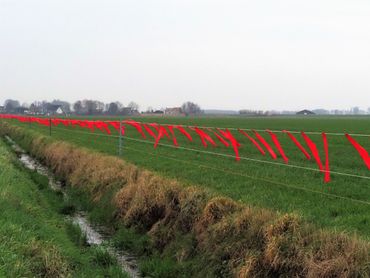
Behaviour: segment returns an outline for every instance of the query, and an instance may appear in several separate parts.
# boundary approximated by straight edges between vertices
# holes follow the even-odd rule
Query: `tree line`
[[[68,115],[68,114],[85,115],[132,115],[139,114],[139,105],[132,101],[125,105],[118,101],[106,103],[96,100],[79,100],[73,103],[57,99],[50,102],[46,101],[33,101],[30,105],[25,103],[21,104],[18,100],[8,99],[4,103],[4,105],[1,112],[12,114],[26,114],[39,115],[56,114],[57,112]],[[179,113],[186,115],[193,115],[202,114],[201,106],[189,101],[183,104],[179,109]],[[167,109],[154,110],[149,106],[145,112],[146,113],[162,113],[164,114]]]

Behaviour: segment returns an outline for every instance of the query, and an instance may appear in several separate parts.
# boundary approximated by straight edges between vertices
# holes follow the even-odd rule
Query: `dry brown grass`
[[[91,195],[97,206],[102,196],[108,192],[114,192],[113,203],[115,207],[117,220],[128,226],[143,229],[152,239],[160,251],[164,249],[182,235],[192,235],[196,241],[194,252],[206,258],[211,265],[225,264],[234,277],[269,277],[273,276],[296,277],[370,277],[370,247],[369,243],[351,236],[320,230],[306,223],[295,214],[279,214],[268,210],[245,206],[228,198],[215,196],[198,187],[184,187],[176,181],[162,177],[127,163],[117,158],[96,153],[76,147],[64,142],[51,142],[42,137],[24,131],[18,128],[7,127],[7,131],[15,140],[28,136],[32,137],[29,149],[48,164],[56,174],[64,178],[72,186],[79,187]],[[181,260],[189,256],[189,250],[181,248],[176,255]]]

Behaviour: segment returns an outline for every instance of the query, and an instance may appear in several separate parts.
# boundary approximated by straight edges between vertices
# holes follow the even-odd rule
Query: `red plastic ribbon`
[[[121,128],[121,134],[124,135],[125,133],[125,127],[122,123],[122,126],[119,121],[108,121],[108,123],[112,126],[119,132],[120,132],[120,126]]]
[[[361,157],[363,161],[369,170],[370,170],[370,157],[368,152],[353,138],[348,134],[345,134],[345,135],[348,140],[353,146],[357,151]]]
[[[108,124],[102,121],[97,121],[93,122],[94,126],[101,130],[102,132],[106,132],[107,134],[111,135],[111,132],[108,126]]]
[[[273,159],[277,159],[277,156],[272,148],[267,142],[257,131],[253,130],[253,131],[255,134],[257,138],[264,146],[268,151],[270,154],[270,155]]]
[[[142,128],[139,122],[137,122],[133,120],[125,120],[127,121],[122,121],[126,124],[133,126],[141,135],[145,140],[146,138],[146,136],[142,129]]]
[[[316,144],[303,132],[301,132],[301,134],[310,150],[320,170],[320,171],[324,171],[324,168],[322,163],[320,157]]]
[[[208,129],[209,131],[213,133],[224,146],[229,147],[230,144],[222,137],[215,131],[209,128]]]
[[[196,127],[194,128],[190,128],[193,130],[198,134],[204,147],[207,147],[207,141],[213,145],[214,146],[216,146],[216,143],[214,141],[207,133],[200,129]]]
[[[173,129],[175,128],[171,125],[168,125],[167,128],[169,129],[173,139],[173,142],[174,146],[179,146],[177,140]]]
[[[228,139],[233,147],[233,148],[235,155],[236,161],[240,161],[239,148],[241,145],[227,128],[225,131],[218,129],[218,130],[224,137]]]
[[[158,134],[156,138],[155,145],[154,143],[154,148],[158,148],[157,147],[159,143],[159,142],[164,135],[167,135],[169,138],[169,136],[165,127],[163,126],[158,126],[159,130]]]
[[[174,127],[179,130],[186,138],[187,136],[187,138],[191,143],[193,140],[193,138],[191,136],[182,126],[178,125]]]
[[[151,123],[148,125],[156,129],[157,132],[159,132],[159,128],[160,129],[158,124],[155,123]]]
[[[58,126],[60,124],[60,120],[58,119],[51,119],[51,123],[52,122],[54,126]]]
[[[274,144],[278,150],[280,154],[285,162],[287,164],[289,160],[284,151],[276,135],[272,131],[268,130],[266,131],[269,133]]]
[[[142,124],[144,128],[151,137],[155,138],[157,137],[156,135],[150,128],[147,124]]]
[[[265,151],[264,150],[255,139],[245,132],[243,130],[239,129],[239,132],[249,139],[255,147],[259,150],[262,155],[265,155]]]
[[[306,150],[294,136],[295,135],[292,135],[289,131],[283,130],[283,132],[287,134],[297,147],[298,147],[308,160],[312,159],[311,158],[310,154],[306,151]]]

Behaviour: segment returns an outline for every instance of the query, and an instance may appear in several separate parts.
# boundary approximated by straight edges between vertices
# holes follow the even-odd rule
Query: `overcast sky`
[[[11,97],[29,103],[35,100],[51,100],[57,98],[70,101],[86,98],[104,101],[118,100],[125,104],[132,100],[138,102],[143,110],[149,106],[156,108],[179,105],[186,100],[196,101],[204,108],[238,109],[242,108],[263,109],[348,108],[352,106],[370,107],[370,1],[366,0],[240,0],[181,0],[101,0],[0,0],[0,103]]]

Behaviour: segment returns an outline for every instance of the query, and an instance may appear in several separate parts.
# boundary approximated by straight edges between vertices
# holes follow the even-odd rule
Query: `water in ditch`
[[[109,244],[110,239],[108,234],[102,226],[93,225],[89,222],[85,212],[79,211],[69,218],[73,223],[79,226],[82,232],[86,235],[87,243],[90,245],[104,246],[111,256],[115,257],[122,268],[123,271],[133,278],[137,278],[141,277],[135,257],[128,252],[116,249]],[[54,190],[62,191],[65,198],[67,197],[60,182],[56,180],[53,174],[49,170],[49,169],[30,156],[18,145],[9,137],[5,136],[6,139],[18,156],[20,162],[28,169],[37,171],[40,174],[49,178],[49,186]]]

